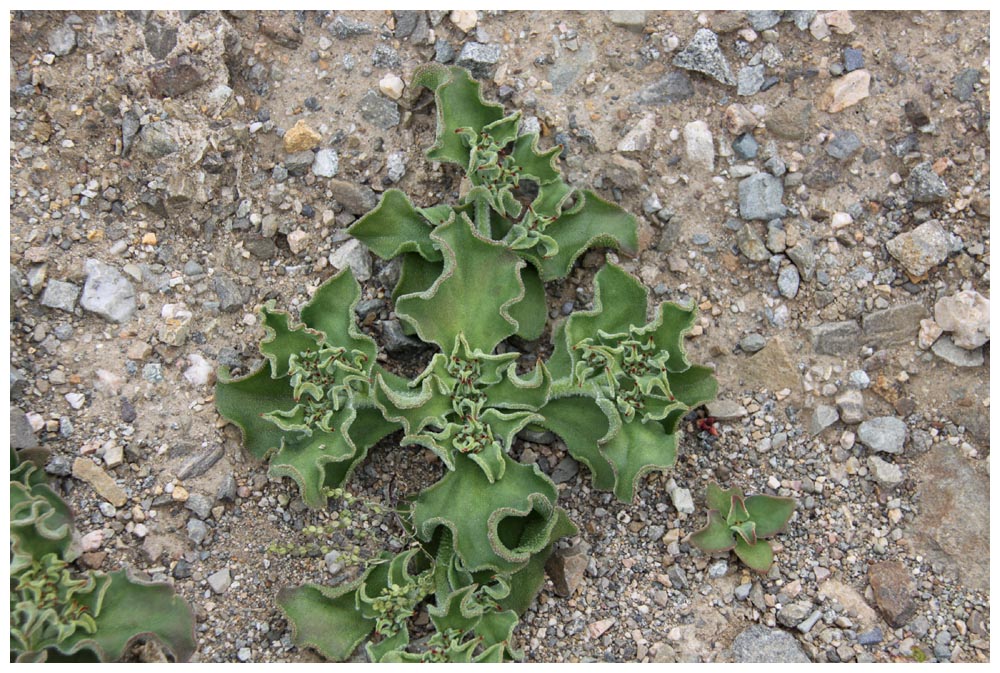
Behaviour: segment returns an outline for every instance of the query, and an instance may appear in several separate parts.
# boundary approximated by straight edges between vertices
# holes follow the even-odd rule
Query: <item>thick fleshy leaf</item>
[[[645,422],[633,421],[623,424],[620,431],[601,447],[601,451],[613,466],[616,474],[615,495],[624,502],[631,502],[639,479],[649,472],[668,469],[676,463],[677,455],[677,434],[665,434],[661,424],[655,421]]]
[[[544,151],[538,149],[538,133],[531,133],[518,136],[511,151],[517,165],[522,168],[522,174],[526,177],[534,179],[540,185],[560,180],[560,173],[555,163],[562,149],[559,145]]]
[[[384,260],[389,260],[403,253],[412,252],[429,261],[440,261],[441,257],[440,252],[435,248],[430,236],[433,226],[411,203],[404,193],[397,189],[390,189],[385,191],[377,207],[360,219],[348,229],[348,233],[364,243],[371,251]]]
[[[522,377],[517,374],[515,363],[508,364],[505,376],[495,384],[488,387],[485,391],[488,406],[503,409],[537,410],[543,406],[548,399],[551,386],[551,378],[543,362],[537,361],[534,369],[528,374]]]
[[[343,661],[350,657],[359,644],[372,632],[375,626],[375,620],[364,617],[356,608],[356,592],[362,581],[358,580],[348,584],[335,587],[308,584],[294,588],[286,588],[279,593],[277,602],[288,618],[293,628],[293,641],[300,645],[313,648],[326,658],[333,661]]]
[[[614,489],[615,481],[615,471],[608,459],[600,450],[599,445],[612,432],[617,432],[617,426],[613,426],[611,419],[618,423],[618,415],[610,410],[602,409],[601,403],[608,404],[606,400],[596,400],[592,397],[578,396],[568,396],[549,401],[539,413],[544,418],[538,424],[551,431],[560,437],[573,457],[587,466],[591,472],[595,488],[606,490]]]
[[[62,559],[70,558],[73,518],[69,507],[47,484],[39,483],[29,488],[19,482],[11,481],[9,492],[10,503],[9,514],[11,541],[11,559],[9,572],[14,575],[33,560],[51,553]]]
[[[456,66],[449,68],[436,63],[431,63],[419,67],[414,74],[412,87],[424,86],[434,91],[436,103],[437,133],[436,142],[426,155],[433,160],[454,162],[467,169],[469,162],[470,149],[456,131],[463,128],[470,128],[478,132],[491,123],[501,119],[503,115],[503,105],[483,102],[480,91],[480,84],[471,78],[466,70]]]
[[[544,566],[550,555],[555,542],[561,538],[575,535],[580,531],[561,508],[556,508],[555,513],[556,520],[549,534],[546,546],[538,553],[532,555],[527,564],[511,576],[509,582],[511,589],[509,595],[497,601],[502,608],[512,610],[519,615],[523,614],[530,606],[545,582],[545,573]]]
[[[510,315],[510,308],[524,298],[524,287],[518,271],[525,263],[500,245],[476,235],[466,217],[462,216],[451,223],[441,226],[431,236],[439,243],[445,260],[443,273],[426,291],[402,296],[397,300],[396,311],[399,316],[413,323],[422,340],[434,343],[446,352],[450,350],[459,334],[464,334],[470,347],[490,354],[498,343],[518,331],[518,324]]]
[[[389,420],[401,423],[406,434],[413,435],[421,432],[429,425],[441,428],[446,424],[447,418],[453,411],[450,395],[442,389],[438,380],[433,377],[424,378],[419,388],[414,388],[404,379],[384,370],[376,374],[376,384],[371,391],[375,402]]]
[[[366,644],[365,649],[371,663],[381,663],[391,661],[390,653],[402,652],[409,643],[409,629],[404,627],[395,632],[395,633],[376,642],[370,641]]]
[[[708,367],[695,365],[682,372],[669,374],[669,379],[671,392],[679,400],[689,407],[693,408],[715,398],[718,387],[718,383],[714,376],[713,370]]]
[[[373,339],[361,332],[357,325],[354,309],[361,297],[361,288],[350,269],[346,268],[335,275],[318,287],[310,301],[303,306],[300,313],[302,321],[311,328],[324,334],[326,343],[332,346],[345,348],[349,352],[355,350],[362,352],[367,356],[369,369],[374,365],[377,352],[377,348]]]
[[[761,573],[766,573],[769,569],[773,561],[773,551],[768,542],[761,540],[757,541],[756,544],[749,544],[739,536],[736,536],[736,543],[734,551],[743,562],[752,569]]]
[[[283,378],[289,374],[289,357],[309,350],[317,351],[322,335],[302,325],[291,327],[289,314],[283,311],[274,311],[274,301],[269,301],[261,310],[262,323],[266,334],[260,345],[260,350],[270,363],[274,378]]]
[[[547,319],[547,308],[544,285],[539,276],[534,266],[528,265],[521,269],[521,280],[524,286],[524,298],[510,307],[510,315],[518,324],[517,336],[527,341],[532,341],[542,337]]]
[[[262,459],[271,451],[277,450],[281,445],[283,430],[265,418],[264,414],[278,410],[289,411],[297,404],[292,395],[292,389],[288,379],[274,379],[271,375],[270,363],[266,360],[259,369],[244,377],[231,379],[225,366],[219,368],[216,389],[216,405],[219,413],[240,428],[243,438],[243,444],[257,459]]]
[[[534,254],[531,261],[540,269],[542,281],[554,280],[568,275],[576,259],[589,249],[600,246],[619,250],[629,255],[635,255],[638,250],[637,222],[633,216],[615,205],[605,201],[589,190],[582,190],[574,195],[577,203],[546,228],[545,233],[558,243],[558,253],[546,259]]]
[[[750,517],[756,524],[756,537],[761,538],[771,537],[781,531],[790,519],[796,506],[796,502],[794,498],[760,495],[753,495],[745,499],[745,505]]]
[[[491,484],[479,466],[462,455],[456,459],[455,470],[447,473],[439,482],[422,492],[414,502],[412,514],[418,537],[429,541],[438,526],[447,526],[452,532],[455,549],[464,567],[470,571],[490,569],[505,573],[515,571],[548,544],[549,535],[557,521],[554,504],[557,496],[555,485],[534,466],[520,465],[505,455],[506,466],[503,478]]]
[[[97,624],[97,632],[90,634],[78,632],[58,645],[63,654],[70,654],[86,648],[98,652],[103,661],[115,661],[121,658],[129,644],[138,637],[153,637],[178,661],[187,661],[196,649],[193,614],[187,604],[166,584],[149,584],[130,579],[123,570],[107,574],[107,582],[100,582],[99,588],[92,593],[79,597],[79,602],[87,607]]]
[[[750,520],[750,516],[746,509],[744,498],[740,495],[734,494],[731,499],[729,511],[726,517],[727,524],[733,525]]]
[[[718,483],[713,481],[708,484],[706,491],[706,503],[709,509],[718,511],[724,520],[728,517],[731,508],[733,497],[743,498],[743,491],[737,487],[733,487],[729,489],[722,489]]]
[[[736,543],[734,533],[730,530],[723,517],[718,511],[713,509],[708,512],[708,522],[705,527],[692,534],[689,542],[696,547],[707,553],[726,551],[732,549]]]

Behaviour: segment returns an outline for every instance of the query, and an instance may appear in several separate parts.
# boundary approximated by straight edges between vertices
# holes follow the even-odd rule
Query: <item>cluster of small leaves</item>
[[[357,327],[354,310],[362,291],[348,269],[322,284],[301,311],[301,325],[268,303],[263,310],[265,363],[257,371],[236,380],[221,370],[216,397],[219,412],[242,428],[246,447],[256,456],[270,460],[269,474],[295,479],[307,505],[322,508],[378,440],[401,429],[400,445],[429,448],[447,468],[438,482],[411,497],[400,515],[413,543],[410,549],[369,565],[357,581],[334,588],[311,584],[283,592],[280,602],[294,627],[297,640],[333,659],[345,659],[365,639],[370,660],[505,660],[519,655],[510,645],[510,632],[543,583],[543,567],[555,541],[577,530],[557,504],[558,489],[536,465],[520,464],[510,456],[517,434],[526,428],[550,430],[564,441],[569,453],[589,467],[595,486],[630,502],[642,474],[671,467],[676,462],[678,425],[687,410],[715,396],[716,384],[708,368],[689,364],[683,350],[683,336],[694,324],[694,308],[664,303],[647,322],[648,294],[639,282],[619,267],[609,263],[597,274],[593,309],[576,312],[553,330],[553,356],[518,374],[516,352],[496,352],[507,338],[537,339],[544,333],[547,317],[544,282],[566,276],[581,253],[595,246],[612,246],[630,254],[637,250],[637,223],[631,215],[585,190],[576,190],[563,182],[555,161],[561,148],[539,151],[537,134],[519,134],[520,114],[504,115],[502,106],[481,100],[478,84],[462,69],[432,65],[419,69],[413,83],[433,90],[437,105],[437,139],[427,156],[463,167],[468,185],[458,204],[417,207],[399,190],[387,190],[378,206],[353,226],[350,232],[383,259],[401,258],[401,274],[393,293],[396,315],[413,334],[439,349],[421,373],[409,381],[379,364],[375,342]],[[404,626],[423,606],[435,630],[418,650]]]
[[[707,525],[690,537],[691,544],[706,552],[711,553],[733,550],[740,559],[751,568],[759,572],[767,572],[773,561],[773,551],[769,543],[764,540],[777,534],[783,529],[793,514],[796,504],[793,498],[759,495],[745,497],[742,490],[736,487],[725,490],[713,481],[707,486],[706,501],[709,508]]]
[[[79,554],[73,543],[73,520],[68,506],[46,482],[43,472],[11,448],[10,499],[11,559],[10,624],[11,660],[21,662],[63,661],[115,661],[120,659],[132,642],[138,638],[156,638],[177,660],[187,660],[195,649],[193,617],[189,608],[167,585],[140,583],[128,577],[124,570],[109,574],[91,572],[77,575],[71,564]]]

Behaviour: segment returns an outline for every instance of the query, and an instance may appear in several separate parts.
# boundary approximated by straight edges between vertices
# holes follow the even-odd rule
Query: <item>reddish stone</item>
[[[872,565],[869,569],[869,581],[875,596],[876,605],[883,617],[892,627],[897,628],[904,626],[915,614],[916,607],[913,597],[916,589],[910,579],[910,574],[903,564],[897,561],[884,561]]]

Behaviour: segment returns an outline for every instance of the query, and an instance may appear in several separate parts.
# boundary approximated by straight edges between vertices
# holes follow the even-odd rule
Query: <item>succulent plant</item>
[[[709,508],[707,525],[689,537],[691,544],[708,553],[734,550],[737,556],[749,567],[759,572],[767,572],[773,561],[773,550],[765,539],[774,536],[783,529],[793,514],[796,504],[793,498],[762,495],[745,496],[737,486],[724,491],[717,483],[713,482],[707,486],[706,503]]]
[[[24,461],[12,448],[10,473],[11,587],[10,637],[12,661],[25,662],[60,661],[117,661],[136,638],[156,638],[176,660],[186,661],[195,649],[193,617],[189,608],[167,585],[139,582],[130,578],[124,570],[108,574],[93,572],[78,574],[70,563],[79,555],[73,544],[73,518],[68,506],[45,481],[44,473],[29,461]]]
[[[554,162],[559,148],[540,152],[535,134],[518,134],[519,114],[504,116],[502,106],[483,102],[477,84],[463,69],[433,65],[419,69],[413,81],[433,90],[437,104],[437,139],[427,156],[463,166],[470,186],[458,204],[417,208],[398,190],[386,190],[378,206],[349,230],[382,259],[402,257],[401,274],[393,294],[396,315],[420,340],[438,347],[421,373],[409,380],[380,365],[375,342],[356,325],[354,311],[362,290],[347,269],[322,284],[301,311],[299,324],[269,303],[262,308],[264,362],[253,373],[234,379],[220,370],[216,399],[219,412],[239,426],[251,454],[270,461],[269,474],[293,478],[308,506],[323,507],[377,441],[400,429],[400,447],[425,447],[443,461],[444,473],[438,482],[409,497],[398,512],[409,536],[409,549],[373,560],[355,581],[334,588],[311,584],[283,591],[278,600],[293,626],[296,642],[343,661],[364,641],[371,661],[500,661],[520,657],[511,640],[512,630],[543,584],[543,568],[555,542],[577,530],[557,504],[557,486],[535,464],[521,464],[511,457],[517,434],[526,428],[547,429],[562,437],[570,453],[590,468],[595,485],[631,502],[640,476],[675,464],[679,421],[690,408],[715,396],[716,384],[709,369],[688,363],[682,339],[694,323],[694,309],[665,302],[647,322],[647,290],[620,267],[608,263],[597,275],[594,309],[576,312],[554,330],[552,356],[524,370],[521,354],[497,347],[513,335],[533,341],[544,333],[547,319],[544,282],[565,276],[581,253],[599,244],[634,253],[637,239],[635,218],[587,191],[577,191],[563,182]],[[425,607],[432,632],[411,642],[410,623]]]

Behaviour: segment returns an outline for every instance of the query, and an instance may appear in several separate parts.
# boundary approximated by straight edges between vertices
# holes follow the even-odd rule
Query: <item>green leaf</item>
[[[790,519],[796,506],[796,502],[793,498],[762,495],[753,495],[745,499],[745,505],[750,517],[756,523],[756,534],[758,538],[765,538],[770,537],[780,532]]]
[[[390,189],[385,191],[377,207],[348,228],[348,233],[361,241],[374,253],[382,259],[389,260],[401,254],[410,252],[418,254],[427,261],[440,261],[442,255],[434,246],[430,236],[433,226],[411,203],[405,194],[397,189]]]
[[[541,280],[535,267],[529,265],[521,268],[521,280],[524,286],[524,298],[510,307],[510,315],[518,324],[517,336],[527,341],[532,341],[540,338],[544,331],[547,319],[547,307],[544,284]]]
[[[607,404],[606,400],[598,401],[586,396],[568,396],[549,401],[539,413],[544,418],[538,424],[559,436],[564,442],[573,458],[584,464],[591,472],[595,488],[606,490],[614,488],[615,482],[615,470],[608,458],[600,451],[599,446],[617,426],[613,426],[609,418],[613,418],[615,423],[619,423],[617,414],[612,411],[602,409],[601,402]]]
[[[733,487],[729,489],[722,489],[717,482],[712,481],[707,487],[706,498],[706,503],[709,509],[718,511],[724,520],[728,516],[732,505],[733,496],[743,499],[743,491],[737,487]]]
[[[450,396],[435,376],[427,376],[420,381],[420,388],[414,388],[408,381],[382,369],[376,376],[376,383],[372,391],[372,398],[388,420],[401,423],[406,435],[414,435],[421,432],[429,425],[444,426],[448,415],[454,413]],[[434,366],[433,360],[425,372]],[[443,354],[436,354],[434,358],[443,357]]]
[[[547,545],[549,534],[557,522],[554,505],[557,495],[555,485],[534,466],[520,465],[507,456],[503,457],[506,463],[503,477],[491,485],[482,469],[466,457],[458,455],[455,462],[455,470],[447,473],[439,482],[420,493],[413,506],[412,517],[418,536],[424,540],[430,540],[438,526],[447,526],[452,532],[455,549],[465,568],[472,572],[489,569],[504,573],[515,571]]]
[[[437,133],[436,142],[426,155],[433,160],[457,163],[465,169],[469,166],[470,149],[456,131],[462,128],[470,128],[477,132],[503,117],[503,106],[484,102],[481,96],[479,83],[473,80],[465,70],[456,66],[449,68],[432,62],[416,69],[412,83],[413,88],[424,86],[434,91],[436,104]]]
[[[733,495],[729,512],[726,518],[728,525],[733,525],[745,522],[749,520],[750,516],[746,509],[744,499],[737,495]]]
[[[723,516],[717,511],[713,509],[708,512],[708,522],[705,527],[692,534],[689,541],[694,546],[707,553],[726,551],[732,549],[736,543],[735,536],[728,526]]]
[[[332,346],[343,347],[349,351],[358,350],[367,356],[369,369],[374,365],[377,353],[377,348],[374,340],[359,330],[354,309],[361,297],[361,289],[349,268],[341,271],[318,287],[311,300],[304,305],[300,312],[302,321],[311,328],[324,334],[326,343]]]
[[[578,202],[545,228],[545,233],[558,243],[558,252],[551,257],[544,259],[537,255],[527,256],[540,270],[542,280],[548,281],[567,276],[577,258],[591,248],[601,246],[619,250],[629,255],[635,255],[638,251],[638,227],[634,217],[619,207],[605,201],[589,190],[582,190],[574,195]]]
[[[219,413],[240,428],[244,445],[253,456],[261,460],[271,451],[280,448],[283,432],[280,428],[264,418],[264,414],[278,410],[289,411],[296,405],[288,379],[274,379],[271,375],[270,362],[265,360],[262,366],[254,372],[241,378],[231,379],[225,366],[219,368],[216,389],[216,405]]]
[[[519,615],[523,614],[530,606],[545,582],[545,564],[551,554],[554,543],[561,538],[576,535],[579,531],[561,508],[556,508],[555,513],[556,521],[549,534],[547,544],[540,552],[533,554],[526,564],[511,576],[509,582],[511,590],[508,596],[498,600],[499,605],[503,608],[512,610]]]
[[[109,574],[95,591],[79,597],[79,602],[87,607],[97,624],[97,630],[93,635],[78,631],[57,646],[63,654],[71,654],[85,648],[94,649],[104,661],[116,661],[121,658],[129,644],[138,637],[154,637],[178,661],[187,661],[196,649],[193,614],[187,604],[166,584],[149,584],[130,579],[123,569]]]
[[[274,301],[269,301],[261,309],[262,324],[266,335],[260,345],[260,350],[270,363],[274,378],[283,378],[289,374],[289,357],[308,350],[317,351],[322,335],[302,325],[294,328],[290,326],[290,315],[283,311],[274,311]]]
[[[308,584],[295,588],[285,588],[279,593],[277,602],[288,618],[292,626],[294,643],[311,647],[328,659],[334,661],[343,661],[350,657],[359,644],[371,633],[375,626],[375,620],[364,617],[356,608],[356,593],[361,583],[360,579],[338,587],[328,587],[312,584]]]
[[[9,572],[12,576],[31,563],[31,559],[39,559],[51,553],[64,560],[71,556],[73,516],[67,504],[47,484],[39,483],[29,488],[19,482],[10,481],[9,514],[12,553]]]
[[[378,643],[370,641],[366,644],[365,649],[371,663],[382,663],[390,660],[386,657],[391,653],[402,652],[409,643],[409,630],[405,627],[400,629],[393,634],[378,641]]]
[[[708,367],[695,365],[682,372],[670,374],[669,379],[671,392],[676,398],[687,406],[693,408],[713,399],[717,395],[718,383],[714,377],[712,369]]]
[[[532,178],[541,186],[554,181],[561,181],[559,171],[555,163],[562,149],[560,144],[543,152],[538,149],[538,133],[518,135],[511,153],[515,161],[522,169],[522,173],[525,177]]]
[[[444,257],[444,269],[439,278],[425,291],[400,297],[396,303],[396,312],[400,317],[413,323],[422,340],[436,344],[446,352],[452,348],[458,335],[463,334],[472,348],[491,353],[499,342],[518,331],[518,324],[510,314],[510,308],[524,298],[524,287],[518,271],[525,263],[500,245],[475,234],[468,219],[463,215],[451,223],[441,226],[431,236],[439,243]]]
[[[536,366],[531,372],[522,377],[517,374],[515,363],[510,363],[507,367],[505,375],[496,383],[486,388],[485,393],[488,406],[503,409],[538,410],[546,404],[551,386],[551,378],[543,362],[536,360]]]
[[[654,421],[643,423],[638,420],[622,424],[621,430],[600,448],[614,468],[616,476],[614,490],[615,494],[622,502],[631,502],[640,477],[652,471],[669,469],[677,462],[677,434],[666,434],[661,424]]]
[[[755,544],[751,545],[737,535],[735,548],[735,552],[742,561],[753,570],[763,573],[768,571],[773,561],[773,551],[768,542],[761,540]]]

